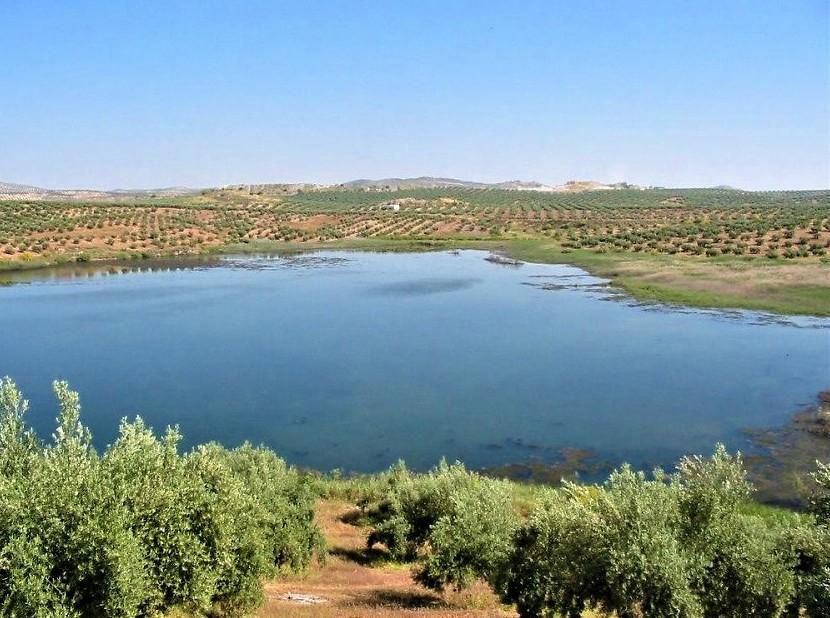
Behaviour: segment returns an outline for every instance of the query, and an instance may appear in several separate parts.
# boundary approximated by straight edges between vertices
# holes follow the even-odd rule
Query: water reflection
[[[430,278],[396,282],[370,287],[366,290],[369,294],[381,296],[419,296],[464,290],[480,283],[480,279],[472,278]]]
[[[219,265],[223,262],[220,257],[201,256],[183,258],[164,258],[143,260],[139,261],[133,260],[65,264],[28,270],[6,271],[0,271],[0,285],[46,282],[59,282],[127,274],[134,273],[163,273],[202,269]]]

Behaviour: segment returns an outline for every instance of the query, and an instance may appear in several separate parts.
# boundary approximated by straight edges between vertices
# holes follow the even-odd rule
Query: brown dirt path
[[[350,523],[358,511],[352,504],[339,501],[323,501],[318,506],[318,522],[326,536],[330,553],[325,565],[312,567],[308,574],[274,580],[265,584],[266,602],[255,615],[260,618],[295,617],[343,618],[350,617],[427,616],[433,618],[505,618],[517,615],[498,603],[497,599],[483,583],[467,591],[436,593],[417,585],[413,580],[409,566],[389,562],[384,551],[366,549],[367,530]]]

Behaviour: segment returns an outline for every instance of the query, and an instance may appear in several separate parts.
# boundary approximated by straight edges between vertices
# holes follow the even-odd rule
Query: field
[[[705,306],[736,306],[784,312],[830,314],[830,191],[745,192],[728,189],[629,189],[560,193],[487,189],[444,188],[400,190],[299,189],[274,184],[207,190],[192,196],[125,198],[121,201],[0,201],[0,269],[103,258],[193,254],[224,250],[270,250],[345,246],[382,249],[464,246],[481,246],[541,261],[565,261],[582,265],[601,275],[617,277],[617,283],[637,297]]]

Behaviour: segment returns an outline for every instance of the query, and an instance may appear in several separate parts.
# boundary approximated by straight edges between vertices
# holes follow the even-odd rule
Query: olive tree
[[[796,564],[795,570],[797,596],[791,608],[791,614],[797,617],[799,610],[804,610],[808,616],[816,618],[830,615],[830,464],[817,462],[817,471],[812,475],[817,485],[810,502],[813,521],[789,531],[785,534],[784,545],[793,553]]]
[[[486,478],[467,470],[459,463],[450,465],[443,461],[427,474],[412,474],[401,463],[392,468],[387,477],[388,486],[382,498],[365,509],[375,526],[368,540],[369,547],[382,542],[396,559],[410,560],[422,553],[425,559],[416,573],[416,579],[429,587],[440,589],[447,585],[463,588],[477,578],[493,579],[508,555],[512,532],[516,525],[509,486],[506,482]]]
[[[740,508],[750,493],[739,455],[731,457],[720,444],[711,458],[692,457],[682,460],[675,475],[667,476],[658,470],[649,478],[626,467],[614,472],[603,486],[580,486],[566,483],[562,490],[551,492],[515,535],[511,556],[500,579],[499,591],[506,602],[514,602],[523,616],[556,615],[579,616],[590,607],[622,616],[711,617],[780,616],[791,603],[795,586],[790,556],[779,548],[774,532],[759,519],[741,513]]]
[[[118,440],[101,456],[94,450],[89,430],[81,424],[79,396],[62,381],[53,385],[61,409],[52,441],[41,444],[24,422],[27,404],[11,379],[0,380],[0,615],[45,617],[105,617],[128,618],[161,615],[177,607],[194,614],[242,615],[262,600],[262,579],[281,570],[306,568],[315,552],[322,553],[322,538],[314,522],[314,495],[297,473],[270,451],[247,446],[231,451],[214,444],[181,454],[177,451],[181,436],[172,428],[160,439],[139,419],[121,424]]]

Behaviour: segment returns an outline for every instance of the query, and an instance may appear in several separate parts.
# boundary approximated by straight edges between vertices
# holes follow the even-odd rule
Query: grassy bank
[[[696,307],[749,309],[785,314],[830,315],[830,264],[819,261],[795,264],[783,260],[758,257],[699,258],[631,253],[599,253],[582,249],[564,249],[557,244],[538,240],[517,240],[493,244],[512,257],[526,261],[549,263],[565,263],[580,266],[595,275],[609,278],[615,287],[619,287],[638,300],[664,302]]]

